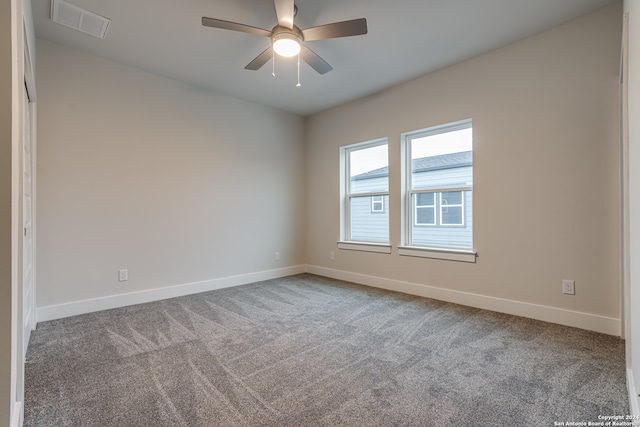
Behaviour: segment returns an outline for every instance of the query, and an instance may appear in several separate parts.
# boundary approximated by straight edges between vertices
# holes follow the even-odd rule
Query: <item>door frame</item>
[[[32,244],[31,248],[32,270],[31,274],[32,284],[31,297],[29,301],[30,309],[30,317],[28,320],[31,326],[31,330],[35,329],[37,324],[36,307],[36,293],[37,289],[36,284],[36,206],[37,202],[36,193],[36,185],[37,165],[36,158],[37,154],[36,133],[36,94],[35,75],[32,63],[34,48],[31,44],[25,18],[24,35],[24,70],[26,95],[24,100],[25,104],[25,109],[28,110],[29,123],[25,123],[24,126],[28,126],[31,146],[31,198],[32,202],[31,211],[31,234]],[[24,258],[22,264],[23,273],[21,287],[24,292]],[[26,356],[26,348],[28,344],[28,336],[25,342],[23,357]],[[21,197],[24,198],[25,184],[23,180]],[[22,212],[21,218],[24,224],[25,213]],[[24,144],[26,135],[23,135],[22,143]],[[27,320],[23,316],[23,322]],[[28,119],[25,116],[23,120]]]
[[[34,272],[33,279],[33,297],[28,302],[31,306],[33,328],[37,319],[35,301],[36,278],[35,247],[35,167],[36,163],[35,156],[36,139],[35,76],[33,66],[33,57],[35,53],[35,41],[30,1],[22,0],[10,0],[11,20],[11,56],[12,70],[11,99],[12,109],[11,175],[11,344],[9,349],[11,362],[9,426],[14,427],[21,427],[24,417],[25,373],[25,365],[24,296],[23,268],[24,256],[23,248],[24,244],[23,235],[24,224],[23,199],[23,185],[25,122],[25,108],[28,108],[31,116],[30,130],[32,138],[32,176],[33,220],[32,233],[34,252],[32,267]],[[2,418],[0,423],[7,420]]]

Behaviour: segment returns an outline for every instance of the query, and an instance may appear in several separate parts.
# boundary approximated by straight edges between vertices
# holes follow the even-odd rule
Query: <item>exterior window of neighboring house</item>
[[[414,224],[418,226],[423,225],[431,226],[436,225],[436,207],[435,202],[436,198],[434,192],[429,192],[427,193],[415,193],[413,196],[415,199],[413,203],[414,207]]]
[[[448,192],[443,192],[439,193],[440,203],[440,225],[464,225],[464,191],[450,191]]]
[[[385,207],[388,203],[389,192],[388,179],[388,146],[386,138],[374,141],[347,146],[341,148],[343,186],[342,227],[342,240],[358,242],[389,243],[389,215]]]
[[[420,247],[469,250],[473,247],[472,218],[473,163],[472,125],[471,119],[408,133],[403,135],[406,162],[405,191],[404,199],[406,203],[404,210],[406,216],[403,242],[407,245]]]
[[[413,197],[415,198],[413,204],[414,210],[413,217],[415,226],[433,226],[437,225],[450,226],[464,226],[464,203],[465,197],[463,191],[436,192],[430,191],[424,192],[416,192]],[[438,215],[435,214],[437,209]]]
[[[371,212],[374,213],[382,213],[385,211],[384,208],[384,196],[372,196],[371,199]]]

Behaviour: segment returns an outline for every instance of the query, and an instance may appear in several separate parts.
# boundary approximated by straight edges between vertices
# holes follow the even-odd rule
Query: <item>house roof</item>
[[[414,172],[421,172],[445,169],[463,167],[472,165],[472,151],[466,151],[435,156],[425,157],[414,159],[412,162],[412,167]],[[360,180],[376,178],[386,176],[388,175],[388,167],[383,167],[368,172],[357,175],[352,178],[354,180]]]

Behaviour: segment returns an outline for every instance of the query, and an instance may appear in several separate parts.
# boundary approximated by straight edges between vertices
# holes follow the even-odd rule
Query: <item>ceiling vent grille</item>
[[[86,10],[62,0],[52,0],[52,8],[51,17],[52,21],[62,25],[101,39],[106,37],[107,30],[111,21],[106,18]]]

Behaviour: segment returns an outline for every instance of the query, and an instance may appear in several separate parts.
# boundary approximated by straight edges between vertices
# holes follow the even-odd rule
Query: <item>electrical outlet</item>
[[[279,252],[275,252],[275,261],[280,261],[280,254]]]
[[[330,260],[333,261],[335,260],[334,252],[332,250],[330,253]]]
[[[575,295],[575,281],[573,280],[563,280],[562,283],[562,288],[563,294],[570,295]]]
[[[119,270],[118,271],[118,278],[120,282],[127,281],[128,281],[128,269],[121,269]]]

